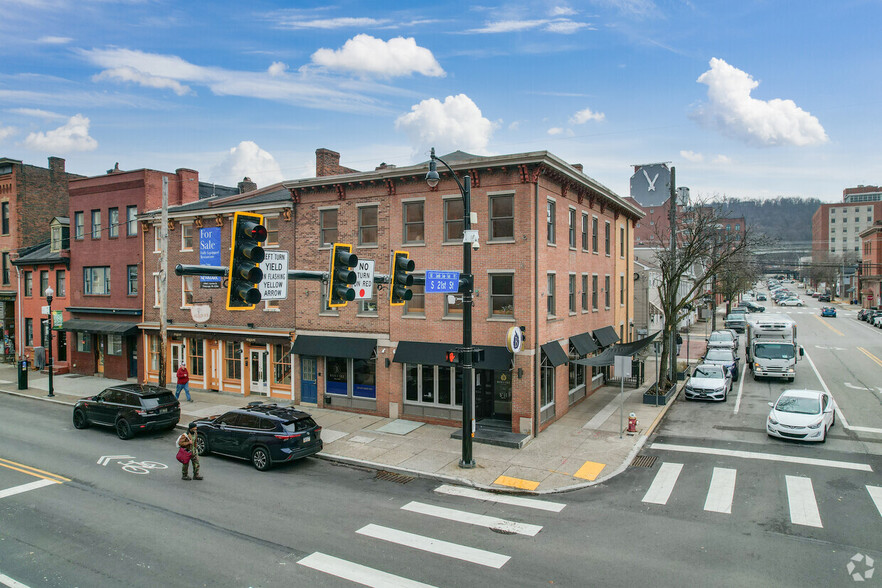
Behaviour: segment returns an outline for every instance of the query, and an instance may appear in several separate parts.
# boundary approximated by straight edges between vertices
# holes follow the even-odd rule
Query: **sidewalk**
[[[496,491],[511,491],[541,494],[576,489],[600,483],[623,471],[636,455],[669,407],[643,404],[643,393],[655,380],[655,359],[651,354],[646,363],[646,384],[638,389],[625,389],[623,404],[618,386],[603,386],[519,449],[474,442],[473,452],[476,468],[460,469],[461,441],[450,436],[462,427],[449,427],[304,406],[323,429],[324,450],[316,457],[336,462]],[[121,381],[71,374],[55,375],[53,385],[56,398],[47,399],[48,375],[29,370],[29,389],[17,390],[17,367],[5,364],[0,366],[0,392],[72,406],[77,398],[93,395]],[[218,414],[256,400],[289,404],[285,400],[254,396],[245,398],[236,395],[191,389],[192,404],[182,400],[182,426],[192,420]],[[704,325],[700,324],[693,329],[690,355],[696,357],[696,338],[704,345]],[[623,432],[630,412],[637,414],[637,434]],[[686,350],[684,337],[683,358]]]

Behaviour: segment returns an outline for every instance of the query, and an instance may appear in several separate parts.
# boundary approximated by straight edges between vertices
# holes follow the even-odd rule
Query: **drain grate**
[[[639,455],[631,461],[630,467],[638,467],[651,468],[654,464],[658,458],[657,456]]]
[[[376,473],[375,479],[383,480],[397,483],[401,484],[405,484],[415,479],[414,477],[387,471],[381,470]]]

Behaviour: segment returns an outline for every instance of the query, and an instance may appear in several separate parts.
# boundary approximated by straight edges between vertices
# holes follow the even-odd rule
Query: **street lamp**
[[[471,233],[470,192],[471,183],[469,175],[464,175],[462,183],[448,163],[435,155],[435,149],[432,148],[426,181],[429,187],[435,188],[441,180],[436,168],[436,160],[441,162],[450,172],[460,189],[463,200],[463,269],[459,291],[463,293],[463,343],[460,353],[460,360],[463,371],[462,444],[462,452],[459,468],[475,468],[472,449],[472,436],[475,429],[473,411],[474,374],[472,338],[472,310],[474,285],[471,259],[473,243],[477,247],[477,239],[472,242],[468,237]]]
[[[53,363],[52,346],[52,335],[53,321],[51,305],[53,300],[54,292],[51,287],[47,287],[44,293],[47,301],[48,309],[48,358],[49,372],[48,397],[54,397],[53,376],[54,367]]]

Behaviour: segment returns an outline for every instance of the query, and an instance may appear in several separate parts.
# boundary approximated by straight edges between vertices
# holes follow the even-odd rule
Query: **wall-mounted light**
[[[385,367],[388,368],[390,367],[391,363],[390,359],[388,357],[386,358],[385,359]]]
[[[518,379],[522,379],[523,375],[523,368],[518,368],[517,373]]]

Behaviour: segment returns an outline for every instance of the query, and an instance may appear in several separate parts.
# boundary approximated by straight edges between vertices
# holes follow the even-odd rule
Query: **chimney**
[[[65,173],[65,159],[57,157],[48,157],[48,163],[50,171],[54,173]]]
[[[574,163],[576,164],[572,164],[572,168],[573,167],[579,171],[580,173],[584,173],[583,170],[583,164],[579,163]]]
[[[248,177],[244,177],[242,181],[238,183],[238,189],[240,194],[256,190],[258,185]]]
[[[316,177],[332,175],[336,175],[340,173],[339,171],[340,154],[325,148],[320,148],[316,150]]]
[[[380,165],[375,168],[375,172],[376,171],[388,169],[393,169],[397,167],[393,164],[388,164],[384,162],[383,161]]]

